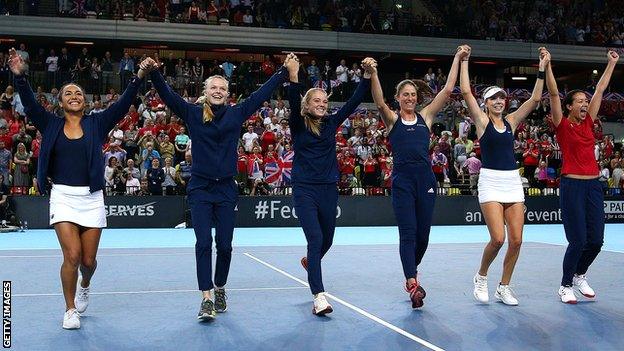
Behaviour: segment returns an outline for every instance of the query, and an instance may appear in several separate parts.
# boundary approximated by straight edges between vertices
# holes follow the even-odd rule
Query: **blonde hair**
[[[218,78],[223,80],[226,84],[226,88],[229,93],[229,81],[224,77],[220,75],[214,75],[207,78],[204,83],[204,95],[198,98],[196,102],[198,104],[203,104],[203,119],[204,123],[210,122],[214,119],[214,115],[211,109],[211,105],[209,101],[208,97],[206,93],[208,87],[211,81]]]
[[[325,90],[318,88],[310,88],[302,98],[301,107],[301,116],[304,117],[304,123],[307,129],[309,129],[314,135],[320,136],[321,130],[321,119],[312,117],[309,112],[309,101],[312,97],[312,92],[319,91],[323,93],[327,96],[327,94]]]

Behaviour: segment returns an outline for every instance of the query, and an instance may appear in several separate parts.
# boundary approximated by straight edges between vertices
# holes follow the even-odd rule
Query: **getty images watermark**
[[[3,318],[3,348],[11,348],[11,286],[11,281],[3,281],[3,292],[2,296],[3,304],[2,314]]]

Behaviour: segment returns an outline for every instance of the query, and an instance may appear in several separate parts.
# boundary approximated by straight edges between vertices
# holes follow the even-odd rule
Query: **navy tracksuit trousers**
[[[392,191],[392,203],[399,230],[400,244],[400,256],[404,273],[406,279],[416,278],[417,269],[427,249],[436,195],[436,180],[429,165],[418,172],[407,174],[393,174]]]
[[[308,280],[312,294],[317,294],[325,291],[322,280],[321,264],[321,260],[330,248],[332,244],[333,240],[336,222],[338,193],[335,183],[327,184],[303,184],[299,183],[293,185],[293,200],[296,214],[299,220],[305,235],[307,242]]]
[[[572,286],[574,274],[585,274],[590,266],[601,250],[604,238],[604,196],[602,184],[596,179],[584,180],[561,177],[560,188],[560,202],[562,219],[567,240],[569,244],[566,251],[563,262],[563,274],[561,286]]]
[[[195,246],[197,275],[199,290],[204,291],[211,290],[215,286],[222,287],[226,284],[230,266],[235,215],[235,209],[238,191],[235,181],[231,177],[225,179],[206,181],[197,186],[192,186],[193,177],[189,186],[188,201],[190,208],[196,240]],[[215,238],[217,254],[214,283],[212,277],[212,230],[214,226],[216,230]]]

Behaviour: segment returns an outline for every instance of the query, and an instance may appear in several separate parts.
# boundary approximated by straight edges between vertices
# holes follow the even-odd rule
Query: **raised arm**
[[[156,68],[156,65],[151,65],[148,60],[154,61],[150,58],[141,63],[136,77],[130,81],[125,91],[116,102],[112,104],[104,111],[101,114],[103,128],[102,132],[103,136],[107,135],[110,130],[127,114],[130,106],[133,102],[137,94],[139,88],[142,83],[144,78],[152,69]]]
[[[468,49],[469,55],[461,61],[460,78],[460,87],[462,95],[466,103],[468,111],[477,128],[477,135],[480,137],[484,131],[488,121],[487,116],[480,108],[476,99],[473,95],[470,87],[469,68],[469,59],[471,50],[469,46]]]
[[[35,127],[43,133],[46,128],[50,118],[55,118],[55,115],[45,111],[45,109],[35,99],[33,91],[28,82],[24,74],[26,67],[24,60],[19,56],[14,48],[9,50],[9,67],[11,71],[15,76],[15,84],[26,114],[32,120]]]
[[[514,131],[517,127],[530,113],[536,109],[541,101],[545,75],[545,70],[550,61],[550,55],[548,51],[542,51],[540,47],[539,69],[534,88],[530,99],[526,101],[514,112],[508,115],[507,119]]]
[[[235,106],[241,110],[241,114],[238,116],[241,124],[258,109],[262,106],[263,102],[270,99],[273,91],[281,84],[284,82],[289,73],[285,66],[281,66],[273,75],[270,79],[265,82],[262,86],[241,103]]]
[[[150,76],[151,80],[159,95],[168,108],[172,110],[177,116],[187,123],[188,123],[188,117],[189,110],[192,105],[184,100],[179,94],[172,90],[170,86],[165,81],[158,69],[151,69]]]
[[[371,75],[369,72],[365,72],[357,87],[355,91],[349,100],[340,108],[336,114],[332,115],[333,122],[337,126],[343,123],[346,118],[348,118],[364,99],[366,92],[370,90],[371,80]],[[365,60],[374,60],[371,58],[365,58]]]
[[[614,51],[610,50],[607,55],[608,59],[608,63],[606,68],[601,77],[596,87],[595,93],[593,95],[589,105],[588,112],[592,119],[592,120],[596,120],[601,104],[604,92],[607,88],[609,84],[612,74],[619,58],[619,55]]]
[[[549,97],[550,103],[552,120],[555,127],[558,127],[563,117],[561,102],[555,77],[552,68],[552,60],[546,67],[546,85],[549,93]],[[541,48],[543,52],[547,49]]]
[[[388,132],[391,130],[398,118],[395,112],[393,112],[385,102],[378,74],[377,64],[373,59],[363,59],[362,64],[365,71],[371,75],[371,92],[374,102],[378,109]]]
[[[429,128],[431,128],[435,117],[444,106],[449,99],[456,84],[460,63],[470,55],[469,47],[464,45],[458,47],[454,57],[452,65],[448,74],[446,83],[443,89],[439,91],[430,104],[423,108],[420,112]]]
[[[287,94],[289,102],[290,111],[289,125],[294,129],[303,129],[304,123],[301,114],[301,101],[302,87],[298,80],[299,61],[294,54],[289,54],[284,63],[289,75],[290,84],[287,89]]]

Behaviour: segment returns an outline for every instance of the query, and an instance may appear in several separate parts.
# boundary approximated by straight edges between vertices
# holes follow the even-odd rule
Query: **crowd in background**
[[[413,11],[409,2],[393,2],[394,6],[383,7],[379,1],[365,1],[343,0],[336,1],[316,0],[287,1],[283,0],[149,0],[142,1],[125,0],[58,0],[57,14],[63,16],[124,20],[177,22],[199,24],[304,29],[334,31],[483,39],[619,47],[624,46],[624,5],[622,0],[532,0],[528,1],[508,0],[488,0],[484,1],[464,0],[434,0],[422,1],[420,6],[425,6],[427,11]],[[40,10],[40,0],[24,1],[23,14],[43,15]],[[18,1],[0,1],[0,13],[19,14]]]
[[[169,111],[150,83],[146,82],[143,90],[124,118],[109,135],[110,139],[102,151],[105,155],[105,180],[108,194],[184,194],[192,166],[191,149],[192,143],[181,120]],[[35,90],[36,99],[49,111],[61,114],[57,93],[62,83],[72,80],[88,88],[88,113],[101,111],[117,100],[118,96],[134,73],[140,59],[126,52],[116,62],[108,52],[101,60],[90,56],[87,48],[82,49],[77,57],[69,59],[70,65],[60,63],[71,55],[62,47],[60,56],[55,56],[53,50],[32,55],[22,43],[18,52],[29,64],[29,79]],[[275,100],[266,102],[241,127],[237,180],[242,194],[263,194],[286,193],[289,185],[293,154],[289,124],[290,111],[278,92]],[[336,150],[340,174],[339,186],[343,194],[387,194],[392,180],[392,151],[385,128],[376,110],[361,107],[336,131]],[[430,143],[432,167],[441,189],[457,189],[466,193],[474,191],[480,167],[480,149],[475,130],[460,94],[453,94],[433,126]],[[0,101],[0,175],[13,194],[37,194],[35,179],[41,136],[25,113],[20,98],[11,85],[11,75],[3,74]],[[517,130],[514,151],[527,188],[557,188],[562,156],[550,120],[549,100],[545,97],[540,105]],[[163,58],[161,70],[168,82],[189,102],[194,102],[202,92],[202,80],[213,74],[223,74],[239,86],[238,94],[232,93],[229,103],[233,104],[245,97],[278,68],[269,55],[262,63],[250,63],[248,68],[259,71],[250,74],[245,62],[193,62],[197,73],[182,78],[178,75],[181,59]],[[348,64],[343,58],[336,66],[327,61],[319,68],[313,60],[299,72],[309,86],[321,86],[332,90],[336,100],[345,101],[363,74],[357,63]],[[601,122],[595,124],[596,154],[605,187],[621,188],[623,161],[620,150],[610,135],[602,136]],[[114,88],[103,82],[96,82],[88,69],[100,63],[110,65],[106,70],[118,79]],[[430,68],[419,77],[435,92],[444,85],[446,78],[441,70]],[[529,96],[516,89],[510,92],[507,105],[511,112]],[[72,65],[78,74],[67,74]],[[477,85],[475,92],[478,96],[481,90]],[[424,105],[432,96],[425,96]],[[108,94],[100,93],[108,89]]]

